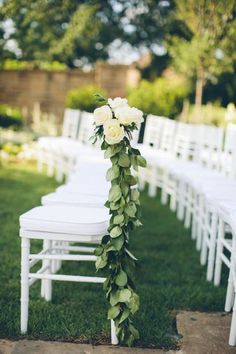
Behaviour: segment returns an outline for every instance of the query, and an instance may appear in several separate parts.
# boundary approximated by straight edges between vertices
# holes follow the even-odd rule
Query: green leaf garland
[[[103,287],[106,293],[106,297],[109,303],[108,315],[108,319],[113,319],[115,323],[117,335],[120,343],[132,346],[135,340],[139,339],[139,334],[133,323],[133,315],[139,310],[139,297],[135,290],[134,283],[132,276],[137,260],[129,249],[129,238],[130,232],[136,227],[142,225],[139,219],[140,211],[139,192],[137,188],[137,178],[131,174],[133,170],[138,171],[138,166],[145,167],[147,162],[140,154],[139,150],[132,148],[130,142],[133,130],[138,128],[133,122],[131,125],[124,126],[125,136],[118,144],[110,145],[105,141],[105,136],[101,126],[95,128],[95,137],[102,138],[101,148],[104,152],[105,158],[110,159],[112,166],[107,170],[106,178],[111,184],[108,199],[105,205],[110,210],[110,220],[108,230],[108,235],[104,236],[101,243],[95,250],[95,255],[97,256],[96,265],[97,270],[101,269],[107,271],[107,277]],[[112,111],[113,119],[116,119],[114,110],[110,107]],[[107,101],[104,98],[103,102],[107,105]],[[102,100],[101,95],[98,100]]]

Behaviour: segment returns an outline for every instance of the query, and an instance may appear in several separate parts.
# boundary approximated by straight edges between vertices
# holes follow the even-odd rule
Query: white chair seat
[[[74,182],[66,185],[61,186],[56,189],[56,192],[70,193],[74,193],[86,195],[106,196],[108,195],[109,189],[110,187],[108,183],[106,185],[105,183],[102,185],[97,184],[91,185],[89,184],[85,185],[83,183],[79,184]]]
[[[108,209],[104,208],[92,208],[64,206],[41,206],[32,209],[24,214],[20,216],[20,225],[21,229],[31,231],[36,231],[54,233],[58,233],[80,235],[96,235],[105,234],[107,231],[109,216]]]
[[[104,207],[107,198],[104,196],[89,195],[83,194],[73,193],[54,192],[56,193],[51,193],[46,195],[41,198],[41,204],[44,205],[67,205],[76,206],[93,207],[97,208],[102,207]]]

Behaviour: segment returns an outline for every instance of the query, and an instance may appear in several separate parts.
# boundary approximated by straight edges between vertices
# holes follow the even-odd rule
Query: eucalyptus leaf
[[[94,253],[96,256],[99,256],[103,253],[104,249],[100,244],[95,250]]]
[[[128,308],[125,308],[125,309],[122,314],[119,321],[119,324],[123,322],[123,321],[127,319],[130,314],[130,312]]]
[[[113,223],[118,225],[123,223],[124,221],[124,217],[121,213],[121,215],[116,215],[114,218]]]
[[[108,169],[107,174],[106,172],[106,177],[107,181],[111,181],[119,176],[119,167],[115,165]]]
[[[122,228],[119,226],[115,226],[110,232],[110,236],[113,238],[119,237],[122,233]]]
[[[131,202],[126,206],[125,211],[125,212],[128,216],[132,217],[136,217],[135,216],[137,209],[135,205],[135,203]]]
[[[132,189],[131,192],[131,200],[133,201],[137,201],[139,198],[140,194],[138,190],[136,189]]]
[[[129,302],[130,299],[132,294],[130,290],[128,289],[122,289],[121,291],[120,289],[119,296],[119,302]]]
[[[137,162],[139,166],[145,168],[147,166],[147,162],[146,162],[145,158],[140,155],[138,155],[137,158]]]
[[[95,264],[97,270],[100,269],[104,268],[107,264],[107,257],[98,256]]]
[[[136,185],[137,184],[137,180],[136,177],[129,175],[125,177],[125,181],[131,186]]]
[[[115,319],[119,314],[120,313],[120,309],[119,305],[115,305],[115,306],[110,307],[108,311],[108,319]]]
[[[120,236],[116,238],[111,240],[112,244],[114,247],[116,251],[120,251],[120,250],[122,247],[124,243],[124,237],[125,236],[121,235]]]
[[[138,311],[140,304],[139,296],[135,293],[134,292],[130,300],[128,305],[132,314],[136,313]]]
[[[110,294],[110,302],[111,306],[115,306],[118,302],[120,302],[119,298],[120,296],[120,290],[113,290]]]
[[[123,270],[120,270],[120,271],[117,275],[115,279],[115,283],[119,286],[124,286],[126,285],[128,280],[127,275]]]
[[[121,153],[119,157],[118,162],[119,166],[124,167],[129,167],[130,165],[130,160],[127,154],[125,153]]]
[[[115,202],[119,200],[121,198],[122,194],[121,189],[118,185],[114,185],[114,187],[113,185],[109,192],[109,196],[108,200],[111,202]]]

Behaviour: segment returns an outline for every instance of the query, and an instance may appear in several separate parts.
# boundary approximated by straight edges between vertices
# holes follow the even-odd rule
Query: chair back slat
[[[159,149],[164,152],[171,153],[173,152],[173,143],[175,135],[176,129],[176,123],[175,121],[168,118],[165,118],[164,121],[163,126],[160,143]]]
[[[202,125],[202,128],[201,141],[199,159],[199,163],[207,168],[214,170],[219,170],[220,168],[220,161],[222,149],[223,148],[224,132],[223,128],[219,127],[212,126],[206,125]]]
[[[182,160],[187,160],[196,161],[199,153],[199,147],[201,132],[201,128],[199,125],[189,124],[180,122],[176,122],[176,132],[174,142],[173,152],[175,157]]]
[[[62,131],[62,136],[67,137],[74,139],[76,139],[76,135],[77,136],[80,119],[81,113],[79,110],[69,109],[71,108],[66,108],[64,112],[64,117]]]
[[[234,178],[236,178],[236,124],[231,124],[231,123],[227,125],[225,138],[224,147],[221,158],[221,170],[224,175]]]
[[[94,121],[94,117],[93,113],[83,112],[82,111],[80,124],[77,139],[78,141],[84,144],[91,144],[89,140],[92,135],[94,135],[94,124],[93,126]]]
[[[161,138],[164,124],[165,118],[153,115],[151,115],[151,114],[147,116],[144,134],[143,144],[147,146],[150,146],[156,148],[160,148]]]

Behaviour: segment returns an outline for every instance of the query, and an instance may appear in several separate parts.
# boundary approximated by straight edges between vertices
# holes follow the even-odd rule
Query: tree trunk
[[[201,108],[202,102],[203,93],[203,89],[205,84],[205,74],[203,66],[202,67],[201,63],[197,71],[196,91],[195,96],[195,104],[197,108]]]

